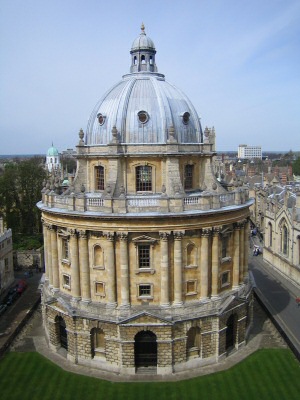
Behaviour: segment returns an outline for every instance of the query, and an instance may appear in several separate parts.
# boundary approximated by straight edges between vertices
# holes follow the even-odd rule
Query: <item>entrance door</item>
[[[59,329],[60,341],[61,347],[67,350],[68,350],[68,344],[67,335],[66,326],[65,322],[62,317],[59,317],[58,319]]]
[[[236,338],[236,317],[235,315],[231,315],[228,319],[227,321],[226,338],[226,350],[230,350],[231,348],[235,346]]]
[[[135,367],[142,367],[157,366],[157,346],[156,335],[150,331],[144,331],[138,333],[135,337]]]

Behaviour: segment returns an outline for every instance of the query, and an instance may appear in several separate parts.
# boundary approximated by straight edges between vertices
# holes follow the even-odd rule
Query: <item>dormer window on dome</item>
[[[182,120],[184,124],[188,124],[189,122],[190,117],[190,113],[189,112],[185,112],[184,114],[183,112],[182,119]]]
[[[139,122],[143,124],[147,123],[149,119],[149,114],[145,111],[139,111],[137,115],[138,115]]]
[[[100,125],[104,125],[106,118],[107,117],[103,114],[99,113],[97,115],[98,121]]]

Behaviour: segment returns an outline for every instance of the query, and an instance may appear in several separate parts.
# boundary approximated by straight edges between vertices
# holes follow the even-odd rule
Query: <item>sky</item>
[[[95,105],[105,92],[129,72],[131,61],[129,52],[133,41],[140,33],[141,22],[145,24],[145,33],[155,42],[157,71],[166,75],[166,80],[178,87],[189,97],[201,118],[202,128],[215,126],[217,151],[237,151],[238,144],[261,145],[263,151],[300,151],[300,0],[155,0],[147,1],[125,0],[0,0],[0,154],[45,154],[52,143],[60,152],[69,148],[75,148],[79,140],[78,133],[81,128],[85,131],[89,117]]]

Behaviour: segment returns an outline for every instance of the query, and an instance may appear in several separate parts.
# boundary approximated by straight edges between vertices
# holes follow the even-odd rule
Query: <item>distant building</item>
[[[3,219],[0,217],[0,295],[10,286],[14,279],[13,262],[13,256],[12,237],[12,233],[11,229],[4,229]]]
[[[259,213],[264,216],[263,222],[264,234],[264,249],[263,254],[264,260],[268,261],[275,269],[292,281],[300,286],[300,193],[299,188],[294,188],[293,191],[278,186],[273,188],[273,192],[269,195],[265,204],[265,210]]]
[[[262,159],[262,151],[261,146],[249,146],[245,144],[241,144],[238,148],[238,158],[244,159],[248,159],[257,158]]]
[[[49,172],[52,172],[60,170],[61,166],[59,153],[57,149],[53,145],[48,149],[46,157],[46,167]]]

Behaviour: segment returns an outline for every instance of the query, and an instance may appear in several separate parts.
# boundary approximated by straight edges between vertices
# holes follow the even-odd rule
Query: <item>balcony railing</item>
[[[247,188],[228,193],[218,194],[202,192],[188,196],[179,196],[169,197],[165,195],[139,195],[135,196],[131,195],[115,198],[107,196],[103,197],[100,195],[96,196],[91,193],[67,195],[58,195],[50,193],[44,193],[41,207],[65,209],[69,211],[91,212],[102,213],[135,213],[160,212],[167,213],[189,211],[205,211],[221,209],[225,207],[242,205],[249,200],[249,190]]]

